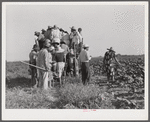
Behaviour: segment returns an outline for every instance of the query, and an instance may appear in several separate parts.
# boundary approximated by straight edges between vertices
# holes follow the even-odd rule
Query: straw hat
[[[85,48],[89,48],[89,45],[86,44],[82,46]]]
[[[113,49],[113,47],[109,47],[111,48],[106,50],[114,51],[115,52]]]
[[[58,38],[54,38],[52,42],[54,43],[52,44],[59,44],[60,43],[60,39]]]

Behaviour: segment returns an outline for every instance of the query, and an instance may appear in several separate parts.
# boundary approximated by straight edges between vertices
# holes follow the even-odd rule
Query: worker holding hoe
[[[120,66],[120,64],[115,55],[115,52],[111,46],[110,49],[106,49],[109,50],[105,53],[103,61],[104,66],[104,70],[107,74],[107,76],[108,82],[110,80],[115,81],[115,63],[116,61],[118,65],[119,64]]]

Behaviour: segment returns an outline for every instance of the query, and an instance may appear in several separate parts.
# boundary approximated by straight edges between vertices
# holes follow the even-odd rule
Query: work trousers
[[[56,71],[58,75],[59,78],[61,78],[64,68],[65,64],[64,62],[57,62],[56,67]]]
[[[45,89],[49,88],[48,87],[49,74],[50,73],[45,71],[39,70],[39,87]]]
[[[89,84],[90,78],[90,73],[89,62],[82,62],[81,66],[82,74],[82,81],[85,86],[88,82]]]
[[[37,81],[37,69],[33,67],[31,69],[31,86],[32,86],[36,85]]]

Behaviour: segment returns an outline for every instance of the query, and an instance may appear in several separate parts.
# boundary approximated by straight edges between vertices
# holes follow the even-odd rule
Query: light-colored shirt
[[[59,29],[52,29],[51,34],[51,39],[55,38],[59,38],[60,39],[61,38],[61,34]]]
[[[37,63],[37,67],[38,66],[47,70],[50,70],[50,62],[49,64],[50,60],[49,62],[50,57],[49,53],[47,49],[43,48],[44,49],[41,49],[38,55]]]
[[[79,56],[79,61],[82,62],[90,62],[88,61],[92,59],[91,58],[88,51],[84,50],[82,50]]]

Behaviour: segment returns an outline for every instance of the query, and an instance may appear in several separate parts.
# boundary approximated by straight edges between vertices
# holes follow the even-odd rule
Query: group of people
[[[49,26],[47,30],[42,29],[42,33],[36,31],[35,34],[35,43],[32,50],[29,55],[30,60],[29,63],[33,65],[31,67],[30,65],[31,78],[32,86],[39,87],[46,89],[50,87],[51,87],[51,81],[55,79],[54,78],[53,76],[57,77],[57,79],[60,83],[61,86],[62,82],[61,78],[63,73],[67,70],[66,66],[68,67],[69,65],[70,71],[74,70],[73,69],[73,63],[75,63],[81,73],[82,77],[82,83],[85,85],[89,83],[90,79],[90,66],[89,61],[91,60],[91,56],[89,54],[89,46],[85,44],[83,45],[82,29],[78,27],[78,31],[73,25],[71,29],[70,35],[66,30],[65,32],[62,28],[58,28],[55,24],[53,27]],[[103,62],[104,66],[104,69],[107,74],[108,81],[109,80],[113,80],[114,82],[114,61],[120,64],[116,58],[115,56],[115,52],[112,47],[105,53]]]
[[[35,43],[32,50],[29,55],[30,60],[29,63],[33,65],[30,65],[30,69],[32,86],[35,87],[40,87],[44,89],[51,87],[51,81],[54,79],[53,76],[56,76],[58,81],[62,84],[61,77],[64,71],[66,63],[67,64],[69,64],[71,69],[71,65],[72,67],[74,62],[71,60],[78,59],[74,61],[77,62],[77,67],[80,67],[82,74],[82,78],[83,84],[85,84],[90,80],[89,61],[91,58],[88,53],[89,47],[88,45],[83,45],[82,29],[78,27],[78,31],[74,26],[72,28],[71,26],[71,31],[70,35],[66,30],[65,32],[62,28],[58,28],[55,24],[53,27],[49,26],[47,30],[42,29],[42,33],[36,31],[35,34]]]

